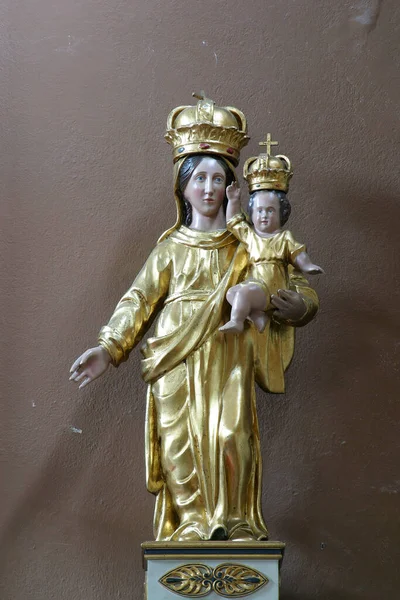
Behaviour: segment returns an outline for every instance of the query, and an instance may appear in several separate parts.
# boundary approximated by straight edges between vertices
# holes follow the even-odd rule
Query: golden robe
[[[284,371],[292,357],[294,345],[294,328],[271,320],[263,334],[259,334],[250,324],[241,335],[226,335],[217,329],[227,320],[230,308],[225,298],[228,289],[245,278],[249,260],[244,247],[229,231],[199,232],[182,226],[157,245],[131,287],[118,304],[107,326],[102,328],[98,341],[109,353],[115,366],[125,360],[157,315],[154,335],[143,344],[142,374],[148,385],[146,432],[147,487],[156,497],[154,535],[157,540],[214,539],[234,537],[235,531],[246,529],[257,539],[267,539],[267,530],[261,512],[261,456],[255,398],[255,380],[264,389],[273,392],[284,392]],[[298,325],[307,323],[317,310],[317,297],[304,278],[292,275],[292,288],[303,293],[308,310]]]
[[[270,301],[270,296],[277,293],[279,289],[287,289],[289,284],[288,271],[288,266],[293,265],[296,258],[300,253],[306,251],[305,245],[296,241],[289,230],[280,231],[268,237],[261,237],[247,222],[242,213],[236,215],[227,222],[227,229],[233,233],[237,239],[243,243],[249,255],[250,265],[248,271],[249,278],[258,282],[264,289],[268,299],[265,310],[275,309]]]

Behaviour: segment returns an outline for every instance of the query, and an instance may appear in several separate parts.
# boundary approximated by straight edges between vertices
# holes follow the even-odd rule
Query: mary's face
[[[216,217],[221,209],[224,201],[226,186],[226,177],[224,171],[215,159],[211,157],[204,157],[193,172],[191,177],[184,191],[184,198],[191,204],[193,212],[205,217]]]

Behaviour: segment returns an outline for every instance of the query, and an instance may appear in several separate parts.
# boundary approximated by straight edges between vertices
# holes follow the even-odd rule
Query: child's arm
[[[246,221],[245,216],[242,212],[240,201],[240,189],[237,184],[237,182],[234,182],[226,188],[226,195],[228,199],[228,203],[226,213],[227,229],[236,236],[235,237],[245,245],[248,250],[249,240],[255,234],[250,226]]]
[[[319,265],[313,264],[307,252],[303,251],[294,259],[294,263],[297,268],[306,274],[320,274],[325,272]]]
[[[238,186],[236,180],[226,188],[226,193],[228,200],[226,215],[226,220],[228,221],[236,215],[241,213],[240,194],[240,189]]]
[[[287,246],[288,260],[293,266],[305,274],[317,274],[324,273],[324,271],[320,266],[313,264],[306,250],[305,245],[296,241],[290,231],[286,230],[284,233]]]

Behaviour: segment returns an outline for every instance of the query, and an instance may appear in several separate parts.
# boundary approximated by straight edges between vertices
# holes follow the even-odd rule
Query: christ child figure
[[[248,213],[253,226],[247,222],[241,210],[240,197],[240,189],[235,181],[227,189],[228,206],[226,215],[228,228],[245,246],[249,256],[250,265],[247,280],[229,289],[226,297],[232,307],[230,320],[220,328],[221,331],[239,333],[243,331],[245,319],[250,319],[261,333],[264,330],[274,307],[271,303],[271,299],[277,292],[288,288],[288,266],[291,265],[305,274],[318,274],[324,272],[322,268],[311,261],[304,244],[297,242],[290,231],[281,229],[290,216],[291,208],[285,192],[267,189],[257,191],[251,194],[248,207]]]

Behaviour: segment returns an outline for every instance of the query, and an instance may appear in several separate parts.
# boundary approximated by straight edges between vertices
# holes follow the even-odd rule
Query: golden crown
[[[266,146],[266,152],[261,154],[257,157],[249,158],[245,163],[243,169],[243,177],[248,183],[250,193],[259,190],[279,190],[287,192],[289,187],[289,182],[293,174],[289,158],[283,155],[271,155],[271,146],[275,146],[279,143],[271,140],[271,135],[269,132],[265,142],[260,142],[259,145]]]
[[[173,146],[173,158],[175,162],[181,157],[193,154],[214,154],[221,155],[227,158],[236,166],[239,162],[240,150],[248,143],[247,124],[244,114],[239,110],[233,107],[219,107],[202,92],[200,95],[192,94],[198,101],[196,106],[181,106],[172,110],[168,117],[165,138],[167,142]]]

